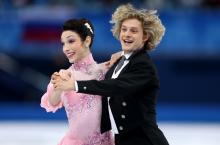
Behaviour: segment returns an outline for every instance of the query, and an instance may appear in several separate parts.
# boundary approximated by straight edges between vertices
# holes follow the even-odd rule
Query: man
[[[159,82],[153,62],[151,61],[147,51],[152,50],[158,45],[164,35],[165,29],[160,20],[156,14],[156,11],[140,10],[135,9],[132,5],[128,4],[118,7],[112,16],[113,27],[112,31],[115,37],[120,40],[123,55],[120,60],[111,67],[106,74],[104,80],[100,81],[95,80],[83,81],[76,81],[72,75],[67,79],[60,79],[61,77],[57,76],[52,83],[53,83],[55,88],[65,90],[70,90],[74,89],[78,92],[83,93],[99,95],[103,96],[102,103],[102,109],[101,132],[104,132],[112,129],[115,134],[115,141],[116,145],[169,145],[163,134],[158,127],[156,121],[156,100],[159,90]]]

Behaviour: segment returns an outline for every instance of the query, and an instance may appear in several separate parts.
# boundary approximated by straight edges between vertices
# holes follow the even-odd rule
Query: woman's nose
[[[70,49],[68,46],[64,45],[63,48],[64,51],[69,51]]]

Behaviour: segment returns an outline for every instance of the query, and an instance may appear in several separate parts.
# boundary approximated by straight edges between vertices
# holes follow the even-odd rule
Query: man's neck
[[[131,56],[133,52],[124,52],[123,50],[122,55],[124,55],[126,58],[127,59]]]

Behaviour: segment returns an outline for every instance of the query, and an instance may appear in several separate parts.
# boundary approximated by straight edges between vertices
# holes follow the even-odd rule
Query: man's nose
[[[126,31],[125,34],[126,38],[127,37],[131,36],[131,32],[130,31]]]

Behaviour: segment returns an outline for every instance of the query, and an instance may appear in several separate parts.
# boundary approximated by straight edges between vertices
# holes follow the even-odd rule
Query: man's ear
[[[89,36],[87,36],[85,42],[86,47],[89,47],[91,43],[91,37]]]
[[[148,41],[150,35],[148,34],[150,33],[145,33],[143,36],[143,40],[144,42]]]

